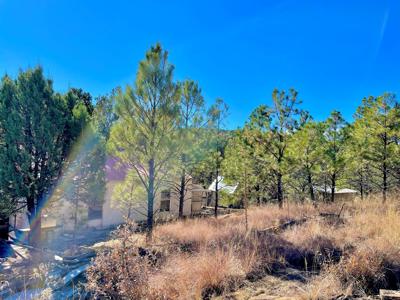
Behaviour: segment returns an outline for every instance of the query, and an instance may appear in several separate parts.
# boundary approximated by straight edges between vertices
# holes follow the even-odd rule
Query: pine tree
[[[330,116],[325,123],[324,140],[323,144],[325,163],[326,161],[326,172],[329,179],[331,198],[330,200],[333,202],[335,198],[335,194],[338,178],[342,176],[346,166],[346,144],[348,140],[349,136],[349,129],[348,125],[345,121],[340,112],[336,111],[333,111]]]
[[[291,181],[294,181],[294,186],[300,186],[300,190],[296,190],[296,194],[303,193],[305,188],[312,202],[316,200],[314,191],[315,187],[316,179],[319,173],[320,169],[323,151],[321,147],[323,143],[323,127],[321,123],[310,121],[305,124],[297,131],[293,135],[290,141],[288,151],[290,164],[293,166],[290,172]]]
[[[211,168],[214,170],[215,191],[214,215],[216,219],[218,217],[219,195],[219,188],[218,186],[222,161],[224,156],[224,152],[227,140],[224,136],[223,128],[224,124],[224,121],[227,116],[228,110],[228,106],[221,98],[217,98],[215,102],[209,109],[207,113],[209,122],[208,123],[208,129],[210,134],[208,137],[209,158]]]
[[[178,86],[173,80],[174,67],[168,62],[168,53],[158,44],[147,51],[145,59],[140,62],[134,87],[128,86],[125,91],[118,96],[116,107],[116,112],[119,118],[111,130],[110,147],[114,154],[135,170],[136,174],[146,191],[147,197],[147,223],[148,237],[151,238],[154,220],[154,207],[156,193],[164,183],[166,178],[169,174],[169,164],[175,156],[180,96]]]
[[[285,173],[285,164],[287,159],[288,149],[287,149],[291,134],[299,127],[300,121],[301,111],[297,106],[301,103],[297,98],[297,93],[293,88],[288,93],[275,89],[272,94],[273,106],[269,107],[265,105],[260,106],[254,110],[250,117],[249,128],[252,132],[252,143],[257,146],[257,152],[264,157],[264,162],[269,164],[276,183],[276,194],[279,206],[282,207],[283,203],[283,177]]]
[[[204,127],[204,100],[199,87],[197,83],[191,80],[186,80],[181,85],[180,118],[179,126],[180,146],[180,151],[178,159],[178,163],[180,175],[180,179],[177,185],[173,179],[172,185],[179,195],[179,205],[178,210],[179,214],[179,218],[183,218],[183,211],[185,199],[187,198],[188,184],[191,179],[190,173],[202,157],[203,152],[201,148],[201,131]]]
[[[400,120],[400,109],[394,94],[386,93],[378,97],[369,97],[364,99],[362,104],[357,111],[355,123],[358,137],[365,136],[364,156],[367,161],[371,162],[370,166],[374,169],[379,179],[376,185],[382,193],[384,203],[386,200],[388,191],[391,187],[393,180],[393,170],[397,160]]]

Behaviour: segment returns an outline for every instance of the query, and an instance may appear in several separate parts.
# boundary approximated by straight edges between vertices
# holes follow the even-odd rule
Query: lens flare
[[[78,202],[79,195],[77,195],[77,186],[84,184],[86,179],[91,175],[90,172],[84,173],[91,167],[88,159],[100,143],[100,139],[95,133],[90,123],[84,129],[79,137],[74,143],[70,150],[68,155],[64,162],[59,178],[55,184],[50,188],[48,192],[41,201],[41,205],[37,207],[39,213],[35,214],[38,216],[30,221],[30,228],[37,228],[34,226],[41,226],[42,231],[49,229],[55,229],[59,227],[64,227],[63,220],[57,217],[61,207],[65,204],[65,201],[71,202],[76,198]],[[29,230],[19,230],[19,234],[17,234],[17,239],[24,243],[28,243]],[[100,159],[96,157],[93,159]]]

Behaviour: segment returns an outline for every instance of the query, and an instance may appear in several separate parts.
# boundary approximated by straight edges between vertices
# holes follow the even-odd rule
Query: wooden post
[[[248,208],[247,191],[247,170],[245,167],[244,189],[244,197],[245,215],[245,223],[246,233],[248,230],[248,213],[247,208]]]

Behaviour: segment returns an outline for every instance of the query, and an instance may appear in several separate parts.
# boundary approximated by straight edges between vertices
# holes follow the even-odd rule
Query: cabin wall
[[[337,193],[339,194],[335,194],[335,200],[338,201],[351,201],[355,199],[357,195],[356,193]]]
[[[114,193],[115,186],[119,183],[116,181],[109,181],[106,186],[106,191],[104,197],[103,209],[102,214],[102,227],[108,227],[120,224],[124,222],[124,212],[126,218],[129,212],[125,210],[122,207],[118,208],[117,205],[118,203],[115,198],[118,197]]]
[[[128,206],[124,205],[118,201],[117,196],[114,192],[115,188],[121,181],[115,180],[107,182],[102,209],[101,217],[89,220],[87,204],[79,203],[78,208],[77,228],[99,228],[97,229],[112,227],[124,223],[127,217],[136,222],[145,221],[147,216],[147,203],[135,204]],[[52,203],[42,214],[42,226],[52,228],[62,232],[73,232],[75,229],[75,205],[62,197]],[[155,217],[166,218],[175,217],[179,217],[179,193],[171,191],[169,211],[159,212],[160,206],[160,192],[156,197],[154,207]],[[192,210],[193,187],[191,179],[188,181],[183,210],[183,215],[188,216],[192,215]],[[10,218],[10,223],[13,227],[15,223],[17,229],[29,228],[29,223],[25,209]],[[202,207],[197,203],[193,208],[198,210]],[[168,190],[168,187],[163,188]]]
[[[187,181],[185,194],[183,206],[183,215],[186,216],[190,216],[192,213],[192,198],[193,194],[192,191],[193,187],[192,180],[188,177]],[[178,191],[175,191],[171,190],[170,207],[170,209],[169,214],[175,217],[179,217],[179,200],[180,196]],[[157,195],[157,204],[159,209],[159,204],[160,200],[159,199],[160,195]]]

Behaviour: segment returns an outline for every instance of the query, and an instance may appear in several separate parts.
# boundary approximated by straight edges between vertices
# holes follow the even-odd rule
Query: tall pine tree
[[[168,62],[168,53],[158,44],[147,51],[145,59],[140,62],[134,87],[127,86],[125,92],[120,94],[117,100],[116,111],[119,119],[112,128],[110,142],[111,149],[116,156],[135,170],[136,174],[146,191],[147,197],[147,223],[148,237],[151,238],[154,220],[155,195],[165,182],[165,178],[170,174],[168,165],[174,157],[176,149],[177,130],[179,123],[179,87],[173,80],[174,67]]]

